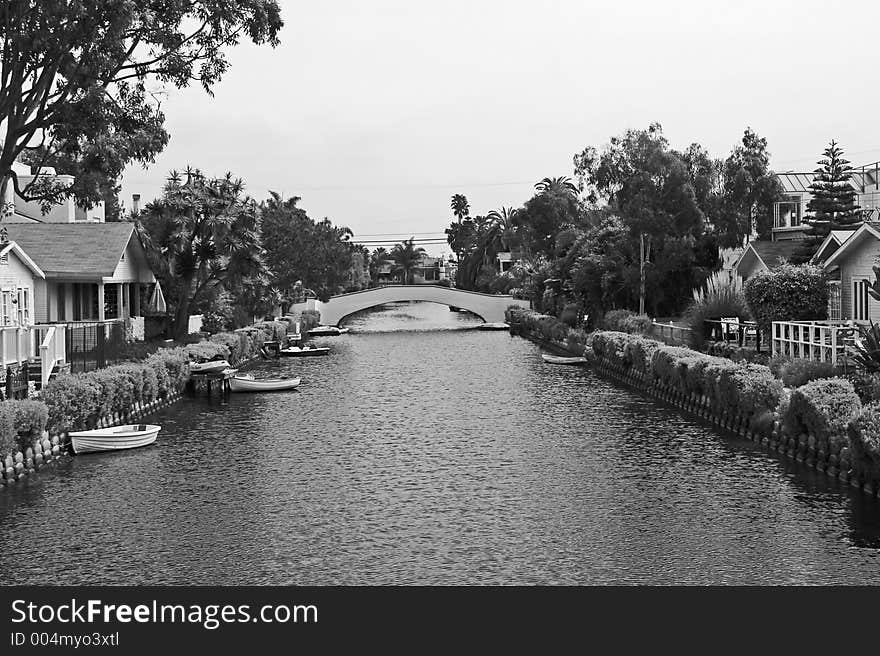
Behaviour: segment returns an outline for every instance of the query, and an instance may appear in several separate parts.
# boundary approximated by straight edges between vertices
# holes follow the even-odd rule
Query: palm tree
[[[378,247],[371,253],[369,261],[369,267],[372,287],[378,284],[378,275],[381,268],[385,261],[390,258],[388,251],[383,247]]]
[[[460,223],[464,217],[469,215],[469,204],[466,198],[463,194],[454,194],[451,199],[451,208],[454,214],[458,219]]]
[[[395,245],[390,254],[395,263],[394,270],[404,273],[404,284],[413,284],[413,272],[419,265],[425,252],[424,248],[414,246],[414,236],[410,240],[406,240],[399,244]]]
[[[579,191],[577,187],[568,176],[562,176],[560,177],[546,177],[534,185],[537,190],[541,193],[549,193],[553,192],[566,194],[570,193],[576,195]]]
[[[502,247],[505,251],[510,251],[511,243],[517,238],[517,227],[514,221],[519,209],[515,208],[502,206],[499,210],[493,210],[488,213],[487,217],[492,220],[493,224],[499,227],[501,232],[500,235]]]

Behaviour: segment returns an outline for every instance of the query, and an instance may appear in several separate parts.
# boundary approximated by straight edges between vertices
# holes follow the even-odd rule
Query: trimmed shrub
[[[876,401],[880,401],[880,375],[875,373],[861,372],[849,372],[845,377],[852,383],[856,392],[863,404],[867,404]]]
[[[15,427],[15,412],[10,401],[2,401],[0,404],[0,457],[10,455],[18,449],[17,433]]]
[[[566,345],[569,350],[577,352],[583,356],[585,350],[591,345],[591,336],[582,329],[571,329],[566,337]]]
[[[627,318],[636,314],[628,309],[617,309],[608,311],[604,316],[602,322],[603,328],[607,331],[625,332],[623,329],[623,321]]]
[[[521,325],[524,329],[549,341],[564,341],[569,333],[569,327],[556,318],[552,316],[537,313],[530,310],[515,311],[513,307],[509,307],[505,314],[507,320],[511,323],[515,323]]]
[[[12,410],[13,426],[17,439],[18,448],[23,451],[29,447],[45,430],[48,418],[48,408],[43,402],[32,400],[10,400],[2,403],[8,403]]]
[[[180,390],[189,378],[189,358],[183,347],[172,349],[161,349],[151,356],[144,362],[145,366],[153,370],[157,379],[157,398],[163,399],[173,392]]]
[[[651,318],[646,315],[641,315],[626,309],[610,310],[605,314],[603,320],[603,326],[605,330],[637,334],[646,334],[650,331],[652,324]]]
[[[300,332],[304,335],[310,330],[320,325],[321,317],[320,312],[316,310],[303,310],[299,319],[300,323]]]
[[[628,347],[631,343],[642,338],[626,333],[611,331],[605,331],[594,334],[592,343],[593,349],[597,356],[602,357],[608,360],[616,366],[627,368],[633,366],[631,349]]]
[[[827,318],[827,309],[829,294],[826,272],[821,267],[810,265],[784,265],[774,270],[762,272],[749,279],[745,284],[744,293],[748,306],[760,329],[769,332],[773,321],[819,320]]]
[[[254,328],[262,331],[264,336],[263,341],[272,340],[283,342],[286,336],[288,328],[288,322],[279,320],[280,321],[265,321],[254,324]]]
[[[665,385],[679,387],[681,381],[679,374],[678,367],[680,359],[691,357],[699,354],[691,349],[684,347],[677,347],[664,345],[654,350],[652,355],[651,366],[651,372],[653,379]]]
[[[743,363],[722,369],[717,385],[718,394],[717,399],[719,403],[726,404],[728,408],[734,411],[748,414],[772,410],[777,407],[783,392],[783,384],[774,377],[767,366]]]
[[[787,387],[793,388],[800,387],[814,380],[832,378],[840,375],[840,370],[834,365],[830,363],[797,359],[785,361],[779,368],[778,377],[782,380],[782,384]]]
[[[560,321],[571,328],[577,327],[580,314],[580,308],[578,304],[574,303],[570,303],[565,305],[559,317]]]
[[[857,468],[866,473],[872,478],[880,478],[880,402],[875,401],[863,407],[862,412],[848,426],[849,445],[852,451],[853,461]]]
[[[219,333],[215,335],[212,335],[209,341],[203,341],[182,347],[190,360],[197,362],[209,360],[219,357],[227,359],[231,358],[231,349],[227,344],[228,341],[231,345],[235,340],[230,333]]]
[[[816,436],[818,447],[827,451],[829,446],[838,447],[847,441],[847,428],[850,422],[857,417],[861,409],[861,403],[851,383],[847,380],[840,378],[832,378],[813,381],[793,391],[782,419],[784,431],[789,435],[794,436],[804,433]]]
[[[650,369],[654,353],[659,349],[665,346],[662,342],[646,338],[634,338],[629,340],[626,346],[627,351],[626,356],[632,367],[641,372],[648,372]]]
[[[721,341],[707,343],[705,347],[707,353],[714,356],[725,358],[735,361],[743,360],[742,348],[738,344]]]
[[[54,433],[62,433],[74,430],[84,430],[94,428],[99,417],[100,410],[103,405],[101,398],[101,387],[92,376],[68,374],[62,374],[51,380],[42,390],[42,399],[48,408],[48,429]]]

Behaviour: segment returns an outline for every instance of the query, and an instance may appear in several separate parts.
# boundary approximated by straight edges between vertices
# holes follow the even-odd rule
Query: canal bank
[[[207,340],[172,348],[160,348],[140,362],[133,361],[81,374],[63,374],[52,380],[42,391],[38,400],[0,402],[3,431],[0,456],[0,490],[12,486],[71,453],[69,432],[128,424],[138,421],[180,400],[186,388],[195,394],[199,387],[189,370],[189,362],[223,357],[238,368],[258,358],[260,350],[268,338],[283,345],[287,331],[287,322],[263,322],[232,333],[218,333]],[[201,384],[211,394],[210,381]],[[221,381],[221,399],[224,394]]]
[[[589,368],[548,366],[533,342],[475,329],[480,321],[436,304],[389,305],[350,321],[351,333],[318,341],[333,348],[329,357],[257,362],[256,375],[303,377],[298,392],[232,396],[227,406],[202,396],[184,398],[152,416],[164,429],[153,447],[116,454],[87,455],[58,462],[51,476],[39,476],[0,495],[0,581],[71,584],[273,585],[738,583],[879,584],[880,513],[876,501],[811,470],[771,456],[751,442],[732,435],[721,440],[717,430],[631,388],[610,384]],[[35,553],[61,555],[64,568],[45,568]]]
[[[552,317],[535,315],[524,321],[516,316],[525,317],[520,310],[507,316],[513,334],[531,340],[554,353],[587,357],[593,369],[602,376],[637,389],[688,414],[710,422],[719,428],[755,442],[769,451],[808,467],[872,496],[880,494],[880,485],[875,468],[855,457],[852,442],[852,428],[846,429],[851,435],[838,431],[837,439],[821,438],[814,433],[786,430],[782,408],[789,406],[791,391],[774,382],[768,368],[757,365],[739,366],[723,359],[676,347],[672,347],[640,336],[609,332],[596,332],[588,345],[583,338],[574,343],[557,338],[569,329]],[[720,369],[708,386],[718,391],[721,381],[727,382],[727,393],[713,395],[701,393],[707,385],[693,384],[689,378],[688,365],[697,372],[696,377],[713,368]],[[745,371],[746,376],[726,373],[724,369]],[[657,359],[656,353],[666,351],[671,357]],[[668,371],[681,366],[676,359],[685,365],[678,371]],[[759,403],[752,402],[755,395],[762,397]],[[659,369],[665,365],[666,375]]]

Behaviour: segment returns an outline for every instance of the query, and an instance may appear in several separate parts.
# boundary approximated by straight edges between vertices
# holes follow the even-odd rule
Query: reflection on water
[[[299,392],[233,396],[228,406],[202,398],[186,400],[156,415],[163,428],[156,446],[124,453],[74,457],[0,497],[0,583],[287,584],[486,583],[880,583],[880,509],[877,502],[810,471],[777,460],[744,441],[726,438],[658,403],[599,379],[588,370],[544,364],[535,345],[504,333],[473,330],[479,319],[436,304],[394,304],[349,319],[350,334],[318,341],[333,348],[330,356],[256,363],[259,372],[302,376]]]

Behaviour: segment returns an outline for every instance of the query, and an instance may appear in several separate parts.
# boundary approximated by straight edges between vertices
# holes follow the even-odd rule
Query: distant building
[[[105,221],[105,209],[103,201],[91,209],[86,209],[77,205],[73,198],[68,198],[63,202],[53,205],[45,215],[38,201],[26,201],[17,195],[12,184],[7,186],[5,198],[3,200],[3,208],[14,205],[13,216],[7,220],[15,222],[50,223],[92,223]],[[31,173],[31,166],[19,163],[14,163],[13,167],[19,182],[19,188],[23,188],[33,180],[35,175]],[[50,167],[44,167],[41,171],[39,178],[49,176],[66,185],[73,184],[74,177],[70,175],[56,174],[54,169]]]
[[[807,226],[804,221],[812,194],[810,188],[815,174],[811,172],[786,172],[775,175],[783,188],[783,197],[773,205],[773,225],[770,239],[749,242],[733,267],[736,274],[745,280],[762,271],[772,269],[788,261],[798,249],[806,234]],[[880,161],[855,168],[851,176],[850,183],[856,195],[862,218],[865,223],[880,221]],[[831,233],[819,247],[812,260],[816,264],[822,264],[849,238],[853,231],[838,230]]]
[[[773,217],[772,240],[777,241],[803,238],[806,227],[803,222],[812,195],[810,189],[815,173],[786,172],[775,175],[783,187],[783,197],[773,206]],[[880,161],[858,167],[853,171],[850,182],[856,194],[856,201],[861,209],[863,221],[880,221]]]

